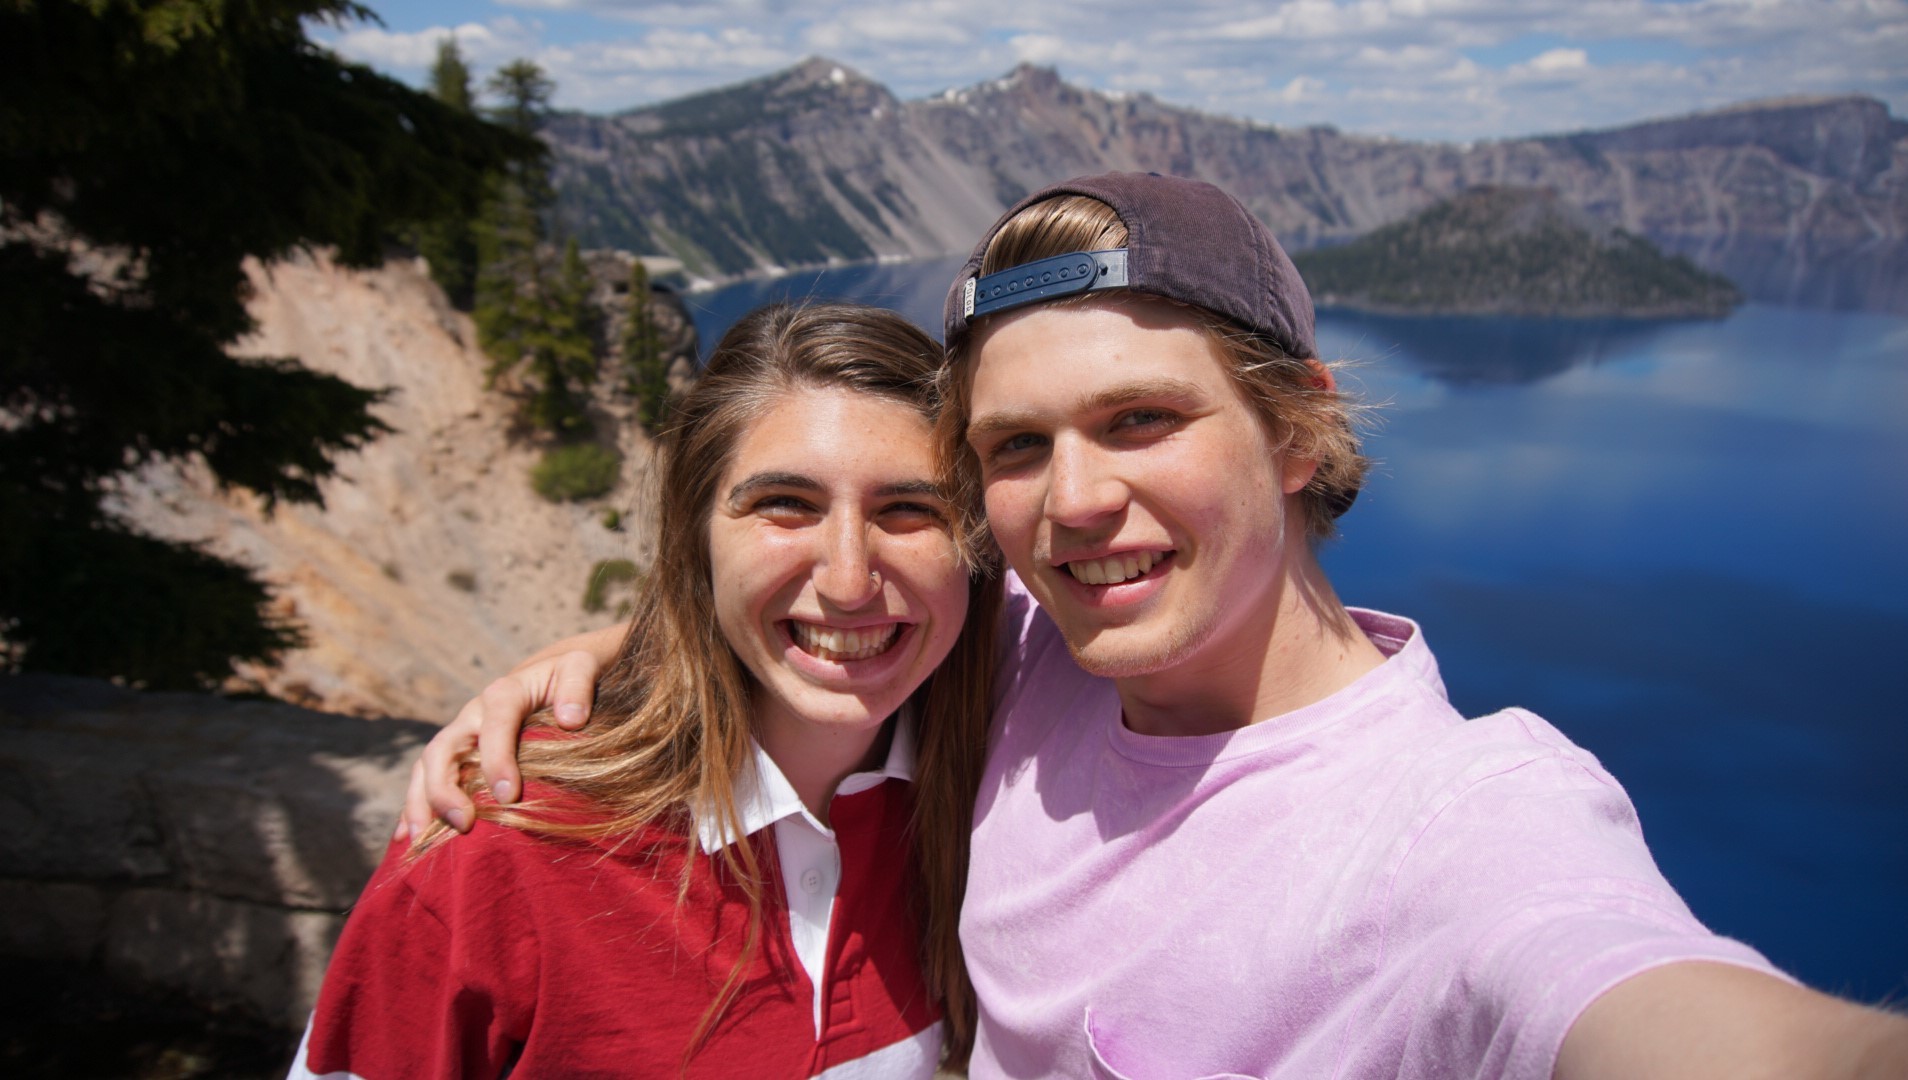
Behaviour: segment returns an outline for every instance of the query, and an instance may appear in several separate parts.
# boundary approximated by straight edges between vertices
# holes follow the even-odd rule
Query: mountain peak
[[[777,74],[769,76],[770,80],[792,85],[812,85],[823,84],[841,86],[856,83],[873,85],[873,81],[849,66],[824,56],[817,55],[806,58],[797,64]]]

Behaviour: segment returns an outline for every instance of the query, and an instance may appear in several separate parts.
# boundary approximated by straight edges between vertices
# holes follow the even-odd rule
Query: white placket
[[[839,849],[834,832],[805,811],[782,818],[774,827],[794,951],[813,985],[813,1020],[818,1039],[821,1033],[827,948],[834,904],[839,890],[841,874]]]

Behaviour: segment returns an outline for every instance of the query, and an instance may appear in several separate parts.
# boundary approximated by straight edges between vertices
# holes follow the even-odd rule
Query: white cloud
[[[1326,84],[1321,80],[1308,76],[1298,76],[1289,81],[1273,95],[1274,99],[1283,103],[1290,104],[1317,97],[1326,89]]]
[[[406,74],[428,68],[435,60],[440,43],[447,37],[454,37],[466,59],[481,65],[499,64],[535,49],[540,33],[540,26],[505,16],[486,24],[466,23],[454,27],[436,26],[409,32],[395,32],[374,26],[359,27],[342,33],[328,42],[335,51],[353,60]]]
[[[1091,7],[1028,4],[1023,0],[840,0],[827,7],[775,0],[498,0],[522,13],[449,27],[355,28],[343,33],[316,31],[340,52],[420,82],[442,35],[454,32],[479,71],[520,55],[538,61],[557,79],[559,105],[597,110],[620,109],[768,73],[812,54],[824,54],[884,83],[902,97],[917,97],[998,77],[1019,61],[1051,64],[1069,81],[1104,90],[1148,90],[1170,103],[1279,124],[1331,123],[1347,130],[1462,139],[1608,125],[1754,98],[1800,93],[1865,92],[1908,115],[1908,0],[1269,0],[1242,12],[1235,0],[1101,0]]]
[[[1552,74],[1585,70],[1590,66],[1586,50],[1574,48],[1553,48],[1540,54],[1524,64],[1513,66],[1512,71],[1518,73]]]

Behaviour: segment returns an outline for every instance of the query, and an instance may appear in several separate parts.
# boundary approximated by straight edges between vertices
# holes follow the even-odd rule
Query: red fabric
[[[748,912],[742,891],[698,854],[687,898],[678,905],[678,882],[690,842],[681,833],[654,826],[622,846],[561,842],[482,822],[470,833],[413,862],[394,847],[364,892],[335,950],[312,1023],[306,1067],[313,1073],[348,1072],[364,1078],[499,1076],[509,1067],[514,1078],[679,1075],[688,1040],[741,952]],[[922,981],[905,830],[911,800],[908,785],[891,780],[865,792],[835,798],[830,810],[842,858],[842,880],[829,933],[821,1037],[816,1039],[810,983],[791,946],[772,837],[766,830],[750,838],[769,874],[759,949],[744,970],[742,987],[688,1066],[688,1076],[806,1077],[908,1038],[940,1019]]]

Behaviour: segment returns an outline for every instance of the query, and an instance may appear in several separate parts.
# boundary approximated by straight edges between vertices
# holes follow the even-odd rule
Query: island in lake
[[[1684,257],[1666,255],[1646,239],[1596,221],[1549,189],[1489,186],[1467,190],[1404,221],[1383,227],[1345,245],[1297,253],[1295,260],[1319,305],[1385,313],[1644,318],[1721,317],[1743,302],[1742,293],[1727,279],[1702,269]]]

